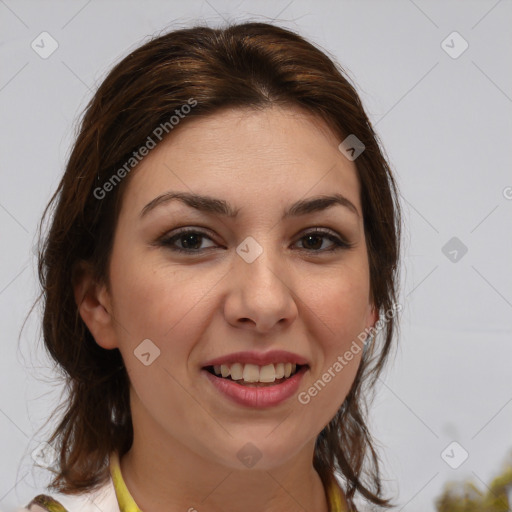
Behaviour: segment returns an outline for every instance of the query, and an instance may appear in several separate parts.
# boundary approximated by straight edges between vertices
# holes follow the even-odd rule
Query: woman
[[[394,179],[356,92],[341,71],[325,54],[296,34],[266,23],[246,23],[219,29],[200,27],[178,30],[153,39],[127,56],[110,72],[88,105],[62,181],[44,214],[54,205],[52,223],[40,253],[39,270],[44,302],[43,334],[47,349],[66,374],[70,392],[66,412],[49,441],[58,453],[52,496],[38,495],[27,505],[28,510],[211,511],[356,511],[357,495],[380,507],[391,506],[382,495],[378,458],[365,422],[365,408],[376,380],[390,353],[396,323],[400,228],[400,211]]]

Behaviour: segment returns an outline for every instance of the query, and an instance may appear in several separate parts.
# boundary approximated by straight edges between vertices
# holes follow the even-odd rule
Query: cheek
[[[111,276],[112,294],[115,300],[113,305],[116,322],[116,332],[120,349],[126,362],[128,357],[132,361],[134,352],[143,340],[149,339],[159,348],[161,358],[159,362],[176,375],[186,371],[186,362],[194,344],[211,320],[212,307],[210,295],[219,279],[218,272],[199,272],[193,266],[175,265],[160,262],[154,263],[151,259],[119,258],[113,260]],[[139,362],[134,361],[136,367]]]
[[[303,287],[303,294],[309,289],[305,311],[309,308],[314,330],[313,336],[322,347],[322,357],[317,368],[313,368],[313,373],[303,396],[303,403],[309,400],[317,413],[322,415],[326,423],[330,420],[344,401],[353,383],[361,361],[363,345],[362,338],[358,338],[365,330],[369,303],[369,277],[363,265],[353,265],[342,268],[337,272],[332,272],[330,280],[321,280],[323,286],[309,282],[309,288]]]
[[[113,259],[111,276],[112,292],[114,299],[114,307],[116,318],[128,332],[141,336],[159,338],[181,319],[197,300],[201,292],[200,287],[188,278],[186,272],[176,267],[162,268],[153,265],[151,261],[144,261],[140,258],[117,257]]]
[[[326,346],[339,349],[351,341],[354,336],[357,340],[357,335],[364,330],[369,304],[369,286],[367,274],[364,270],[353,268],[341,270],[337,275],[333,273],[329,279],[322,280],[322,286],[318,286],[318,282],[304,283],[302,294],[307,298],[304,302],[316,316],[319,327],[325,334]]]
[[[201,280],[185,269],[153,267],[149,264],[122,263],[120,259],[116,270],[112,271],[112,292],[115,298],[116,332],[120,349],[134,389],[142,402],[153,408],[156,416],[167,413],[157,411],[162,400],[172,404],[172,410],[183,417],[197,405],[183,389],[180,383],[185,382],[189,355],[208,318],[204,313],[204,297],[216,281]],[[147,367],[140,358],[142,353],[150,353]],[[170,421],[170,417],[164,421]]]

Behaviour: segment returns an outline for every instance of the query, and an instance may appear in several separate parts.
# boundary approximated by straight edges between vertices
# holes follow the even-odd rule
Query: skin
[[[100,347],[120,350],[129,374],[134,438],[131,450],[121,459],[121,470],[128,489],[141,509],[155,512],[191,510],[215,512],[269,512],[328,511],[323,485],[312,464],[315,440],[343,403],[359,366],[362,350],[305,406],[294,397],[279,405],[260,410],[231,403],[212,386],[200,369],[207,360],[238,351],[284,349],[305,356],[311,363],[298,392],[307,391],[347,350],[360,333],[377,322],[378,314],[370,302],[369,268],[356,166],[338,150],[339,138],[320,120],[296,108],[272,108],[261,111],[228,110],[184,123],[147,155],[130,177],[117,224],[109,271],[110,285],[95,282],[86,274],[74,288],[81,315]],[[169,190],[204,194],[226,200],[241,211],[236,220],[199,212],[176,200],[162,205],[140,218],[141,209],[157,196]],[[356,206],[359,216],[340,206],[281,221],[282,211],[296,200],[340,192]],[[196,254],[180,254],[156,242],[164,235],[175,234],[178,227],[193,227],[207,234],[191,244]],[[264,251],[253,263],[246,263],[235,250],[247,236],[253,237]],[[353,244],[352,248],[325,251],[335,245],[326,237],[310,240],[304,234],[321,227]],[[144,339],[151,339],[161,354],[147,367],[133,353]],[[263,456],[251,469],[244,466],[236,455],[250,441]],[[173,242],[175,247],[187,248],[182,236]]]

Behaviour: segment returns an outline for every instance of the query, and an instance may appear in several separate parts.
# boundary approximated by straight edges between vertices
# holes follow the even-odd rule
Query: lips
[[[252,364],[260,366],[264,366],[269,364],[288,363],[304,366],[309,366],[309,361],[305,358],[297,354],[282,350],[273,350],[268,352],[246,351],[233,353],[210,360],[203,364],[204,369],[211,366],[230,365],[235,363]]]
[[[220,395],[232,402],[247,407],[264,409],[265,408],[276,406],[292,398],[297,392],[299,388],[303,377],[308,370],[308,366],[303,366],[294,375],[287,379],[283,379],[283,382],[267,384],[263,388],[261,383],[257,385],[253,384],[243,385],[229,379],[218,377],[207,371],[203,370],[201,374],[206,380],[210,382]]]
[[[273,350],[268,352],[246,351],[233,353],[215,358],[204,363],[201,373],[217,390],[223,396],[239,405],[258,408],[264,408],[277,405],[291,398],[297,391],[304,375],[310,368],[309,362],[305,357],[283,350]],[[256,368],[250,368],[247,377],[249,382],[245,381],[245,377],[240,375],[240,368],[243,364],[245,368],[255,365],[261,368],[274,365],[281,376],[282,366],[295,371],[288,373],[286,369],[284,377],[272,381],[272,375],[267,375],[268,369],[264,370],[265,375],[263,379],[269,382],[250,382],[256,378],[252,374]],[[242,380],[234,380],[227,374],[233,370],[234,365],[236,376]],[[220,369],[226,377],[215,375]],[[276,372],[274,377],[278,377]]]

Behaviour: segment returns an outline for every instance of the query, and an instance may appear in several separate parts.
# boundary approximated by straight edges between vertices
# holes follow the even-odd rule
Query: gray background
[[[512,176],[511,171],[512,97],[512,0],[431,2],[417,0],[381,1],[173,1],[120,2],[92,0],[53,2],[0,0],[1,66],[0,84],[1,132],[0,242],[1,380],[0,423],[0,511],[11,511],[41,490],[48,480],[46,471],[33,466],[32,452],[45,438],[44,422],[60,399],[62,388],[41,346],[38,311],[31,316],[20,336],[22,322],[37,294],[35,260],[32,250],[41,213],[62,174],[73,138],[75,120],[110,67],[155,32],[200,22],[215,26],[224,19],[274,21],[299,32],[322,47],[344,67],[357,86],[369,116],[383,142],[399,184],[404,215],[402,290],[403,309],[399,351],[389,370],[383,375],[370,419],[384,465],[387,490],[397,494],[398,510],[431,512],[445,481],[471,478],[483,491],[498,472],[512,446],[512,314],[512,277],[509,263],[512,259]],[[51,56],[43,60],[30,46],[42,31],[50,33],[60,46]],[[470,454],[456,470],[449,466],[441,454],[455,440]],[[441,250],[455,236],[469,249],[454,263]],[[470,47],[455,59],[444,50],[459,53],[463,40],[446,37],[457,30]],[[460,460],[461,448],[455,447],[450,461]]]

